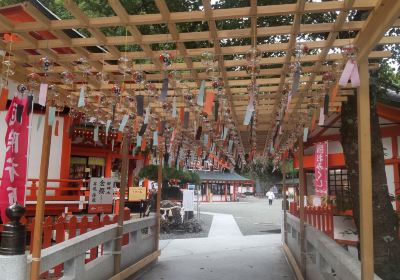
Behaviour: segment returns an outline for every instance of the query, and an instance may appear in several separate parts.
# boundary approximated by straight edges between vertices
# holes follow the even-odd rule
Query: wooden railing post
[[[32,246],[32,255],[31,276],[31,280],[38,280],[40,273],[40,262],[42,242],[42,236],[43,230],[42,226],[44,217],[44,212],[46,189],[48,175],[48,171],[50,152],[52,133],[52,125],[49,125],[48,119],[49,115],[49,106],[46,109],[44,128],[43,134],[42,151],[40,167],[39,180],[39,187],[37,200],[35,217],[34,234],[34,238]]]
[[[128,180],[129,150],[130,140],[130,136],[127,132],[124,136],[122,146],[123,144],[122,159],[121,175],[120,190],[120,195],[118,217],[117,236],[115,241],[114,260],[114,275],[119,274],[121,267],[121,258],[122,238],[124,217],[125,197],[127,186]]]

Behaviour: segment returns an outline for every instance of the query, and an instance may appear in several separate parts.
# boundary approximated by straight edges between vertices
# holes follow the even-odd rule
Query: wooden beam
[[[371,154],[371,138],[370,115],[369,73],[368,68],[368,60],[364,58],[360,63],[360,77],[361,85],[358,91],[357,101],[358,123],[358,145],[359,179],[360,219],[360,242],[361,260],[362,280],[370,280],[374,279],[374,256],[373,247],[374,243],[373,234],[373,211],[372,188],[372,177]]]
[[[304,279],[307,279],[306,272],[306,261],[307,259],[305,229],[305,211],[304,207],[305,189],[305,183],[303,163],[303,156],[304,152],[303,147],[303,135],[301,134],[298,139],[298,148],[299,170],[299,200],[300,211],[299,209],[300,215],[300,233],[299,231],[300,239],[300,268]]]

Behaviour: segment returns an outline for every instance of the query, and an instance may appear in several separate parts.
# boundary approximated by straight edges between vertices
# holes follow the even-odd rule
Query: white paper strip
[[[106,136],[108,136],[109,129],[112,121],[111,120],[107,120],[106,127]]]
[[[308,134],[308,132],[309,128],[307,127],[305,127],[303,133],[303,142],[307,142]]]
[[[40,84],[39,97],[39,102],[38,100],[39,105],[44,106],[46,105],[46,101],[48,88],[48,84]]]
[[[82,85],[80,90],[80,94],[78,102],[78,107],[82,107],[85,106],[85,86]]]
[[[129,115],[127,114],[125,114],[122,119],[119,127],[119,131],[122,132],[127,123],[128,119],[129,119]]]
[[[94,129],[93,137],[93,141],[96,142],[100,141],[99,140],[99,126],[96,126]]]
[[[55,119],[56,107],[49,107],[48,110],[49,110],[48,117],[48,125],[51,126],[53,125]]]
[[[318,125],[320,126],[324,125],[325,117],[324,113],[324,109],[322,106],[320,109],[319,120],[319,121]]]

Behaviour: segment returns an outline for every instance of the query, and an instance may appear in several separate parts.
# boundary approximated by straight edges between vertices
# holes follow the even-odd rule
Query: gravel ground
[[[178,233],[160,234],[160,239],[162,240],[173,239],[177,239],[196,238],[207,237],[209,233],[213,217],[212,215],[202,214],[200,216],[200,223],[202,227],[202,231],[198,233]]]
[[[233,215],[243,235],[255,235],[276,233],[280,233],[281,225],[281,206],[282,200],[278,199],[274,201],[272,206],[268,205],[268,201],[264,198],[258,198],[251,196],[239,200],[241,202],[224,202],[202,203],[200,206],[200,212],[208,212],[228,214]]]

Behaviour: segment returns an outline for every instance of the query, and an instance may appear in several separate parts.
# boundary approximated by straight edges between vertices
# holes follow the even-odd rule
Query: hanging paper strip
[[[40,84],[39,96],[39,100],[38,101],[39,105],[44,106],[46,105],[46,101],[48,89],[48,84]]]
[[[205,102],[203,110],[204,113],[210,114],[212,113],[212,109],[214,100],[215,93],[212,91],[208,91],[206,95]]]
[[[141,144],[141,150],[142,152],[146,150],[147,142],[145,138],[143,138]]]
[[[293,77],[292,90],[293,91],[291,92],[295,94],[297,91],[299,87],[300,81],[300,69],[298,69],[294,72]]]
[[[216,121],[218,120],[219,106],[219,102],[217,101],[215,102],[214,111],[214,120]]]
[[[106,132],[106,138],[108,136],[109,128],[110,130],[111,120],[107,120],[106,125],[106,130],[105,134]]]
[[[19,123],[23,122],[22,121],[22,114],[24,109],[24,105],[20,104],[17,105],[16,117],[16,121]]]
[[[114,138],[112,138],[111,145],[111,150],[114,151],[114,142],[115,144]]]
[[[203,142],[204,146],[207,146],[209,138],[208,134],[204,134],[203,137]]]
[[[173,118],[176,118],[177,116],[176,98],[174,95],[173,100],[172,115]]]
[[[0,111],[4,111],[6,108],[7,102],[8,100],[8,96],[9,92],[7,88],[3,88],[1,89],[0,102]]]
[[[320,109],[319,120],[319,121],[318,125],[320,126],[324,125],[325,117],[324,113],[324,109],[322,106]]]
[[[37,131],[38,131],[41,125],[43,117],[43,115],[39,115],[38,118],[37,129],[36,127]]]
[[[99,126],[97,126],[94,128],[93,135],[93,140],[94,142],[98,142],[99,140]]]
[[[129,115],[127,114],[125,114],[122,119],[118,130],[121,132],[122,132],[126,125],[129,118]]]
[[[27,114],[30,115],[32,111],[33,107],[33,95],[31,94],[29,94],[27,98],[28,99],[27,102]]]
[[[182,127],[184,124],[184,116],[185,118],[184,113],[185,115],[184,107],[180,107],[180,120]]]
[[[52,126],[55,120],[56,107],[49,107],[48,110],[49,110],[48,117],[48,125],[51,126]]]
[[[201,135],[202,131],[202,126],[199,126],[196,131],[195,139],[198,140],[200,140]]]
[[[166,123],[166,121],[162,120],[164,121],[161,121],[160,129],[159,134],[161,137],[163,134],[165,129]]]
[[[158,146],[158,135],[157,131],[154,131],[153,134],[153,146]]]
[[[360,86],[360,79],[359,75],[357,62],[352,60],[353,59],[349,59],[346,64],[339,81],[339,85],[344,86],[346,86],[349,80],[350,80],[353,87],[357,87]]]
[[[78,107],[82,107],[85,106],[85,87],[86,86],[82,85],[80,90],[80,94],[78,102]]]
[[[136,97],[137,113],[138,116],[143,116],[144,110],[144,96],[142,95],[137,95]]]
[[[246,125],[248,125],[250,122],[252,115],[254,111],[254,95],[252,94],[250,94],[250,96],[248,104],[246,111],[246,112],[243,124]]]
[[[229,142],[228,147],[228,153],[231,153],[232,151],[233,144],[233,140],[229,140],[228,144]]]
[[[205,87],[205,81],[204,79],[201,83],[198,96],[197,97],[197,105],[202,106],[204,105],[204,101]]]
[[[161,94],[159,98],[159,101],[164,102],[165,102],[168,92],[168,78],[167,78],[163,79],[163,80],[161,92]]]
[[[56,120],[55,124],[54,135],[57,136],[59,135],[59,120]]]
[[[225,140],[226,140],[227,134],[228,136],[228,130],[230,130],[226,127],[224,127],[223,131],[223,135],[222,139]]]
[[[216,145],[214,142],[212,145],[211,152],[215,152],[216,146]]]
[[[29,129],[29,118],[26,116],[21,118],[21,123],[15,121],[16,112],[18,105],[22,105],[23,108],[27,109],[27,98],[21,99],[14,97],[11,102],[11,104],[5,117],[5,121],[7,126],[6,130],[5,141],[6,146],[4,150],[5,154],[4,164],[0,192],[0,210],[3,223],[6,223],[8,220],[5,214],[5,208],[17,202],[24,206],[25,200],[25,190],[27,170],[27,161],[26,157],[28,149]]]
[[[187,111],[188,112],[184,112],[184,125],[183,125],[186,130],[189,126],[189,112]]]
[[[326,95],[325,93],[324,102],[324,114],[327,115],[328,115],[329,111],[329,93],[327,93]]]
[[[147,127],[147,124],[143,124],[140,129],[139,133],[140,137],[141,135],[142,137],[145,132]]]
[[[303,142],[307,142],[309,128],[307,127],[305,127],[303,131]]]
[[[141,145],[142,140],[142,136],[139,135],[139,134],[137,134],[136,139],[136,147],[142,146]]]
[[[149,105],[146,109],[145,117],[144,120],[144,124],[148,124],[149,120],[150,111],[150,107]]]

